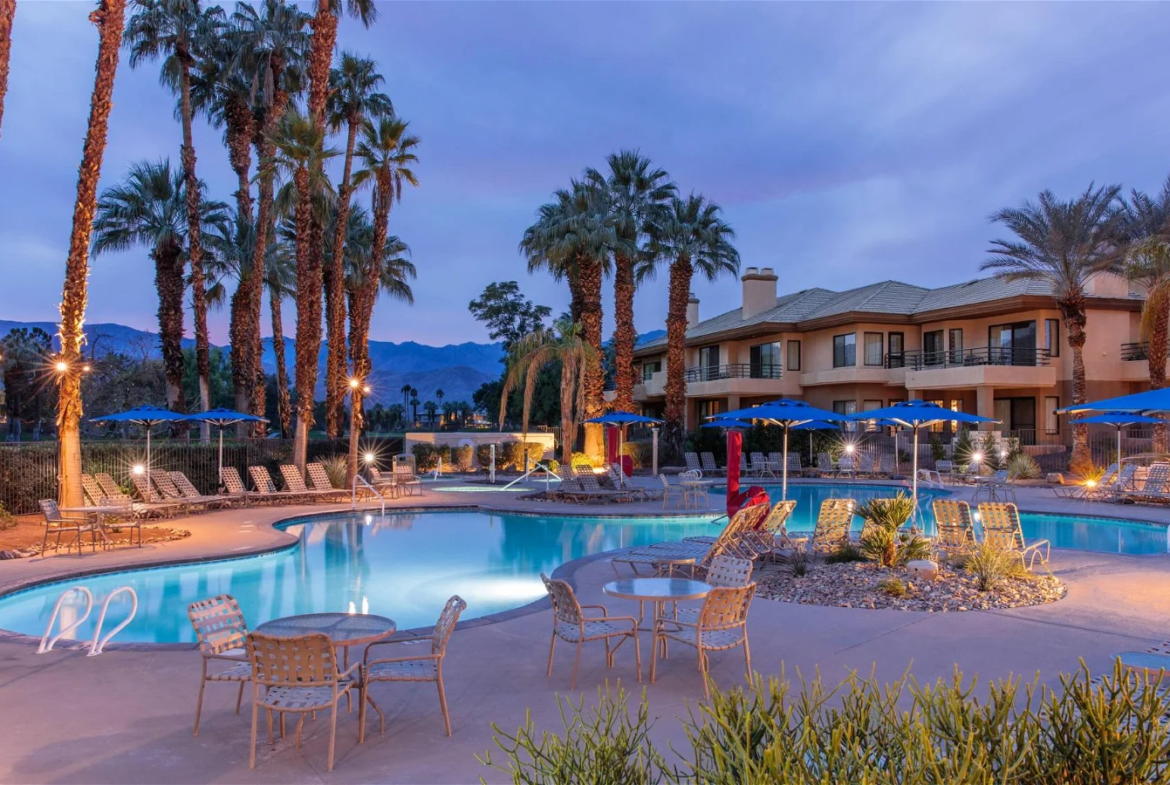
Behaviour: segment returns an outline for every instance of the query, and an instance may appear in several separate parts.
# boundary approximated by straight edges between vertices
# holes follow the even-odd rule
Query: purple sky
[[[439,343],[486,339],[465,306],[492,280],[517,279],[530,297],[561,311],[568,294],[543,276],[529,277],[515,246],[538,206],[586,165],[601,166],[607,152],[636,146],[669,171],[684,192],[696,190],[721,204],[736,231],[744,265],[776,266],[783,290],[814,286],[842,288],[891,277],[938,286],[976,276],[989,239],[1001,234],[985,217],[1046,187],[1066,196],[1097,180],[1153,191],[1170,170],[1167,141],[1170,4],[998,4],[448,3],[381,3],[381,19],[368,32],[350,19],[341,23],[340,46],[377,58],[397,109],[421,138],[420,188],[407,192],[391,218],[391,231],[411,244],[419,271],[414,308],[383,302],[375,314],[372,338]],[[0,149],[0,319],[55,321],[98,37],[86,19],[91,2],[19,2]],[[117,83],[102,187],[122,178],[130,161],[170,156],[177,166],[180,130],[153,65],[132,72],[123,57]],[[156,329],[152,266],[143,250],[99,258],[93,262],[88,319]],[[234,182],[218,133],[200,121],[196,129],[199,172],[213,196],[228,201]],[[640,292],[636,306],[640,332],[664,326],[665,275]],[[739,305],[738,281],[695,284],[704,317]],[[213,341],[226,342],[226,312],[212,313]]]

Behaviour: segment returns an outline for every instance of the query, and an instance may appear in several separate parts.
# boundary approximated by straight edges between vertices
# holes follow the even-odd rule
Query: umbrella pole
[[[1117,455],[1118,471],[1120,474],[1120,470],[1122,461],[1122,438],[1121,433],[1122,427],[1120,424],[1117,428]]]
[[[219,437],[218,460],[218,481],[221,487],[223,483],[222,476],[223,452],[223,432],[224,426],[220,424]]]
[[[788,447],[788,426],[786,423],[784,427],[783,446],[783,451],[784,463],[782,473],[782,500],[787,500],[787,485],[788,469],[787,465]]]
[[[915,515],[917,515],[918,507],[918,463],[919,429],[915,426],[914,432],[913,467],[913,479],[912,483],[914,507]]]
[[[151,488],[151,428],[149,424],[146,427],[146,478],[148,495],[153,495]],[[151,501],[148,497],[146,501]]]

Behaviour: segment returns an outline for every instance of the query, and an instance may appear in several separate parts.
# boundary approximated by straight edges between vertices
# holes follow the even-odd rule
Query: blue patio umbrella
[[[624,439],[624,427],[631,424],[661,424],[661,420],[626,412],[611,412],[601,416],[585,420],[585,424],[615,425],[620,426],[619,434],[618,453],[620,463],[622,443]],[[620,484],[624,485],[624,472],[619,466],[618,475]],[[657,464],[657,455],[653,461]]]
[[[840,423],[831,423],[819,420],[815,420],[792,426],[790,430],[806,430],[810,431],[833,430],[838,430]],[[809,442],[810,452],[810,466],[814,460],[814,447],[811,437]]]
[[[269,422],[265,418],[224,408],[217,408],[208,411],[187,415],[186,419],[191,421],[206,422],[219,427],[218,463],[218,480],[222,485],[223,451],[223,431],[225,427],[245,422]]]
[[[896,427],[906,427],[914,430],[913,470],[913,481],[912,486],[915,508],[917,510],[919,429],[950,421],[969,423],[981,423],[998,422],[993,419],[949,409],[934,403],[921,400],[911,400],[886,407],[856,414],[851,418],[857,421],[886,421]]]
[[[1170,388],[1163,388],[1134,394],[1080,404],[1075,404],[1055,410],[1059,413],[1105,412],[1134,412],[1138,413],[1161,412],[1170,412]]]
[[[1122,461],[1122,440],[1121,431],[1123,427],[1139,424],[1166,424],[1163,419],[1130,412],[1107,412],[1101,414],[1093,415],[1071,420],[1071,424],[1101,424],[1112,425],[1116,428],[1117,440],[1117,459],[1119,467]]]
[[[747,429],[751,427],[751,423],[739,420],[724,418],[707,422],[700,425],[700,428],[715,428],[738,429]]]
[[[187,419],[187,415],[152,406],[141,406],[130,410],[100,417],[90,418],[92,422],[125,422],[144,426],[146,433],[146,458],[145,471],[148,487],[150,483],[151,461],[151,428],[155,425],[166,422],[183,421]]]
[[[826,422],[847,422],[849,417],[811,406],[805,402],[791,399],[781,399],[775,401],[743,409],[729,411],[711,418],[750,420],[759,420],[779,426],[783,429],[783,448],[782,499],[786,499],[787,489],[787,477],[788,433],[790,428],[815,421]]]

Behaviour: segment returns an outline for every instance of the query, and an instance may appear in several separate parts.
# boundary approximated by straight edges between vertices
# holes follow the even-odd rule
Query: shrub
[[[900,491],[895,498],[872,498],[856,511],[866,522],[859,539],[859,550],[866,558],[877,562],[880,567],[891,568],[916,559],[928,558],[931,553],[930,543],[915,532],[904,532],[899,529],[912,517],[914,510],[914,500]]]
[[[962,561],[963,568],[974,576],[979,590],[987,592],[994,591],[1008,579],[1026,577],[1028,573],[1020,555],[987,543],[980,543],[970,548]]]
[[[811,567],[812,557],[808,551],[802,548],[794,548],[790,554],[782,557],[782,561],[787,567],[791,575],[796,578],[804,577],[809,571]]]
[[[472,468],[473,448],[469,445],[451,447],[450,454],[451,464],[453,469],[460,472],[470,472]]]
[[[1022,452],[1018,452],[1009,459],[1007,467],[1009,477],[1017,479],[1035,479],[1039,477],[1041,473],[1041,469],[1035,460],[1029,455]]]
[[[561,464],[557,459],[553,458],[554,459],[547,459],[544,463],[552,473],[560,474]]]
[[[959,434],[954,443],[954,460],[959,465],[966,465],[971,463],[975,448],[970,437],[969,431],[965,428],[960,430]]]
[[[319,457],[316,462],[321,464],[331,484],[335,488],[345,488],[348,469],[348,455],[334,454],[336,455],[325,456]]]
[[[894,598],[903,598],[907,596],[908,592],[906,584],[900,579],[892,577],[881,581],[878,585],[878,590],[887,595]]]
[[[475,459],[480,468],[485,471],[491,468],[491,444],[478,444],[474,449]],[[496,464],[498,469],[500,466],[500,447],[496,444],[497,456]]]
[[[436,457],[442,460],[445,466],[451,464],[452,448],[449,444],[440,444],[435,446]]]
[[[17,522],[15,517],[11,514],[3,504],[0,504],[0,531],[15,527]]]
[[[521,442],[514,440],[510,440],[502,443],[497,454],[497,469],[520,469],[523,465],[523,447]]]
[[[981,455],[981,467],[992,470],[997,470],[1003,468],[1001,464],[1000,454],[996,437],[993,431],[986,431],[983,435],[980,441],[978,450]]]
[[[545,453],[545,447],[542,443],[536,442],[525,442],[528,456],[528,465],[530,469],[537,461],[542,461]],[[521,462],[518,468],[523,469],[523,457],[521,457]],[[523,456],[523,451],[520,455]]]
[[[622,443],[621,454],[631,456],[633,468],[638,469],[644,468],[651,463],[651,458],[652,444],[644,442],[631,442]]]
[[[946,456],[945,450],[940,438],[937,433],[931,432],[929,439],[929,443],[932,459],[936,462],[940,460],[944,460]]]
[[[826,564],[845,563],[857,562],[865,560],[865,556],[861,552],[858,547],[851,543],[847,543],[823,557]]]
[[[582,452],[574,452],[572,455],[571,465],[574,469],[581,468],[587,469],[596,467],[604,464],[604,460],[599,457],[596,459]]]
[[[427,443],[415,443],[410,449],[415,460],[416,468],[418,472],[432,471],[437,467],[438,455],[434,445]]]

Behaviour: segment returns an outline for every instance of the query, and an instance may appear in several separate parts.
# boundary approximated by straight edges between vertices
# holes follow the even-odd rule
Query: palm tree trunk
[[[663,436],[665,457],[670,461],[682,456],[684,443],[686,395],[685,372],[685,337],[687,325],[687,310],[693,267],[689,256],[682,255],[670,267],[668,311],[666,322],[667,330],[667,345],[665,399]]]
[[[255,343],[248,333],[254,326],[258,332],[259,323],[249,320],[251,303],[255,297],[253,291],[262,288],[263,284],[251,270],[241,271],[239,284],[231,299],[229,332],[231,347],[231,362],[233,389],[236,410],[249,413],[254,381],[253,365],[249,354]],[[251,140],[254,134],[254,118],[245,102],[231,100],[225,112],[230,165],[237,176],[237,189],[235,193],[238,219],[241,224],[250,225],[252,221],[252,199],[250,190]],[[246,435],[248,424],[240,423],[237,427],[237,436],[241,438]]]
[[[1147,306],[1155,309],[1153,323],[1149,338],[1149,349],[1147,354],[1148,372],[1151,390],[1165,388],[1167,380],[1166,372],[1168,349],[1168,340],[1170,340],[1170,303],[1162,296],[1160,288],[1157,295],[1152,289]],[[1168,449],[1167,426],[1160,424],[1153,428],[1153,450],[1158,453],[1166,453]]]
[[[328,94],[328,84],[338,28],[338,18],[333,12],[333,0],[317,0],[315,16],[310,23],[313,30],[308,59],[308,71],[310,86],[308,108],[319,130],[324,130],[325,106]]]
[[[277,409],[281,437],[287,439],[291,431],[291,402],[289,392],[289,379],[287,370],[283,330],[282,307],[282,298],[275,290],[270,290],[270,306],[273,335],[273,343],[276,371]]]
[[[583,256],[578,259],[578,278],[582,301],[580,318],[584,340],[595,349],[595,356],[588,359],[584,380],[585,400],[583,419],[590,419],[604,414],[604,373],[601,361],[603,337],[602,286],[603,272],[599,260]],[[584,452],[591,457],[600,457],[603,452],[603,425],[585,425]]]
[[[614,337],[616,394],[612,405],[616,411],[633,412],[634,408],[633,389],[633,353],[636,336],[634,324],[634,296],[635,286],[633,268],[633,259],[618,256],[615,260],[614,295],[615,301],[615,330]]]
[[[1073,404],[1086,403],[1086,374],[1083,354],[1083,350],[1086,340],[1085,329],[1086,319],[1083,302],[1060,304],[1072,355],[1073,374],[1072,383]],[[1092,461],[1088,443],[1088,426],[1083,424],[1073,425],[1073,448],[1069,468],[1076,473],[1085,473],[1091,466]]]
[[[2,122],[3,112],[8,80],[11,45],[11,36],[16,4],[15,0],[0,0],[0,122]]]
[[[210,407],[210,383],[209,340],[207,322],[207,312],[200,232],[200,215],[201,201],[200,188],[196,173],[196,158],[192,134],[192,112],[190,100],[190,54],[181,49],[176,53],[180,62],[180,94],[183,141],[181,156],[185,182],[188,231],[188,257],[191,271],[190,280],[192,290],[197,371],[199,383],[201,411],[207,411]],[[201,441],[210,441],[210,423],[202,422],[200,427]]]
[[[159,297],[158,322],[168,409],[178,412],[186,412],[187,408],[182,384],[184,371],[184,364],[181,344],[183,335],[183,300],[184,290],[182,248],[175,243],[168,243],[155,249],[152,254],[156,265],[155,282]]]
[[[58,501],[63,506],[79,506],[83,504],[81,476],[80,423],[83,412],[81,393],[81,348],[84,341],[83,327],[88,293],[88,256],[97,197],[96,193],[108,132],[108,122],[124,22],[125,0],[101,0],[99,7],[88,17],[99,29],[100,40],[91,108],[81,162],[63,290],[59,336],[61,347],[60,359],[67,364],[67,371],[58,375],[58,456],[59,474]]]
[[[573,416],[574,406],[578,391],[577,364],[572,357],[563,357],[561,365],[561,394],[560,398],[561,420],[561,463],[567,467],[572,465],[573,442],[576,435],[576,422]]]
[[[322,314],[322,233],[320,222],[314,218],[311,202],[309,169],[303,168],[297,171],[294,178],[297,192],[296,214],[297,294],[297,312],[295,360],[297,401],[294,440],[294,463],[302,474],[307,460],[308,432],[314,421],[314,399],[321,338]]]
[[[350,353],[355,378],[366,380],[371,370],[368,348],[368,334],[380,283],[380,268],[388,232],[388,219],[392,197],[392,185],[385,173],[381,173],[373,198],[374,228],[367,270],[362,285],[352,299],[350,310]],[[360,395],[354,394],[351,405],[355,408],[349,438],[349,460],[347,468],[347,482],[352,484],[357,471],[357,447],[363,423]]]
[[[343,175],[338,192],[338,208],[333,244],[333,254],[324,275],[328,345],[326,372],[326,431],[330,438],[336,437],[342,419],[346,380],[344,249],[350,210],[352,161],[360,118],[350,118]]]

